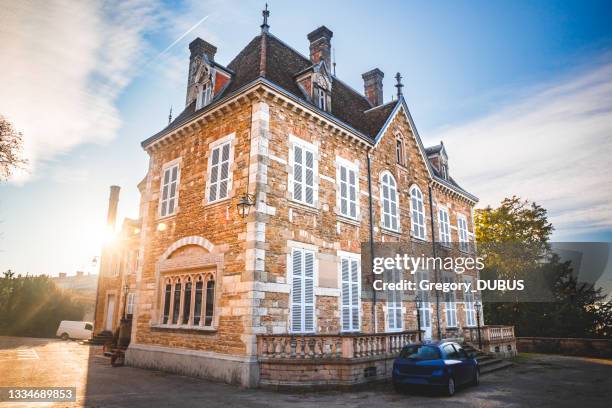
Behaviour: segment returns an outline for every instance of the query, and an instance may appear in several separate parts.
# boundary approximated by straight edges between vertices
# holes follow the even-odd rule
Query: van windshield
[[[407,359],[414,359],[423,361],[426,360],[433,360],[440,359],[440,353],[437,347],[428,345],[410,345],[405,347],[404,347],[400,353],[400,358]]]

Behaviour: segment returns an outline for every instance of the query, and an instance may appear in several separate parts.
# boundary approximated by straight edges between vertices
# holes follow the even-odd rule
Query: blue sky
[[[545,205],[557,229],[555,240],[612,241],[612,189],[609,177],[612,136],[612,7],[609,2],[456,1],[440,2],[290,2],[270,1],[270,32],[306,55],[308,51],[307,33],[322,24],[332,29],[338,77],[359,91],[363,89],[361,74],[377,66],[385,73],[385,102],[392,98],[395,72],[402,72],[406,98],[426,146],[444,140],[450,156],[451,173],[464,187],[481,198],[481,205],[496,205],[503,197],[516,194]],[[109,184],[121,185],[120,216],[138,216],[137,184],[146,173],[147,157],[138,143],[166,125],[170,105],[178,115],[184,104],[189,42],[197,35],[218,46],[217,61],[227,64],[259,31],[263,2],[192,1],[180,2],[135,1],[128,3],[111,1],[103,3],[50,1],[46,3],[12,2],[0,20],[0,112],[24,132],[31,170],[0,186],[0,270],[53,274],[91,268],[90,259],[99,252],[106,212]],[[159,54],[206,15],[207,19],[164,54]]]

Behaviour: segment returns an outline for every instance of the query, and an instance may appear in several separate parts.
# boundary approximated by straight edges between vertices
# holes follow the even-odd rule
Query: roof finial
[[[263,19],[263,23],[261,26],[262,32],[266,32],[267,33],[269,29],[269,26],[267,22],[270,12],[268,9],[268,5],[266,2],[265,7],[265,8],[262,12]]]
[[[398,71],[395,77],[397,83],[395,86],[397,89],[397,93],[398,101],[402,95],[402,87],[404,86],[401,82],[402,77]]]
[[[172,120],[172,105],[171,105],[168,118],[168,124],[170,124]]]

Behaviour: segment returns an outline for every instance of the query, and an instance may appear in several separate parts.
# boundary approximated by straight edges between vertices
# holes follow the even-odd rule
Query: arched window
[[[390,172],[383,172],[381,179],[381,203],[382,223],[382,227],[394,231],[399,231],[399,209],[397,189],[397,184],[395,179]]]
[[[423,195],[421,191],[417,185],[413,185],[410,189],[410,193],[411,223],[411,228],[412,236],[421,239],[426,239],[425,215],[424,206]]]
[[[214,323],[215,285],[214,273],[191,273],[167,277],[164,282],[162,289],[162,324],[167,325],[173,325],[178,327],[187,326],[190,328],[197,327],[212,327]]]

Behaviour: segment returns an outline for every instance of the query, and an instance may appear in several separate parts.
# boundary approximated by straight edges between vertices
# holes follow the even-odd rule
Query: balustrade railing
[[[384,356],[398,353],[404,345],[418,341],[418,331],[406,331],[395,333],[363,334],[315,335],[286,334],[278,335],[258,335],[258,354],[260,358],[300,360],[318,358],[336,359],[343,358],[360,358],[376,356]]]
[[[487,325],[487,326],[480,326],[480,334],[482,342],[496,342],[500,341],[511,340],[515,338],[514,330],[514,326]],[[478,341],[478,327],[469,327],[464,329],[464,338],[469,341],[474,342]]]

